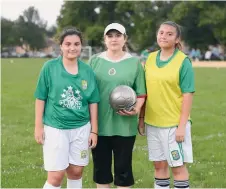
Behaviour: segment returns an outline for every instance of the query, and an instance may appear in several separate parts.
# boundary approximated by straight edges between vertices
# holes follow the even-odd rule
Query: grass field
[[[44,59],[14,59],[13,63],[8,59],[2,59],[1,64],[2,93],[1,106],[1,128],[2,134],[1,147],[1,159],[2,163],[1,176],[1,188],[42,188],[46,178],[46,174],[43,169],[42,150],[41,146],[37,145],[33,137],[34,123],[34,92],[38,75]],[[194,163],[189,166],[191,188],[226,188],[226,106],[226,68],[216,69],[218,68],[195,68],[196,88],[192,112],[193,123],[192,127],[194,155]],[[152,163],[148,161],[146,139],[139,136],[136,141],[134,152],[133,166],[136,183],[134,187],[139,188],[153,188],[153,168]],[[92,160],[88,167],[86,167],[83,177],[83,186],[86,188],[96,187],[92,180]],[[67,186],[64,183],[63,187]]]

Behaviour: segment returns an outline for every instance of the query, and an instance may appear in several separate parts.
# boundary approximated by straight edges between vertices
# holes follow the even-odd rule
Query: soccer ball
[[[119,85],[121,86],[118,86],[112,91],[110,95],[109,100],[111,106],[115,111],[124,110],[131,111],[133,108],[136,102],[137,98],[136,94],[132,88],[128,86],[124,85]]]

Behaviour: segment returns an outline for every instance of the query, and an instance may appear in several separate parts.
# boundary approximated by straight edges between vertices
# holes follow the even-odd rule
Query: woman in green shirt
[[[60,40],[60,44],[62,55],[55,59],[49,60],[44,64],[40,73],[35,94],[36,99],[35,112],[35,139],[39,144],[43,144],[44,167],[47,172],[48,170],[48,178],[43,188],[60,188],[65,173],[67,173],[67,188],[82,188],[82,176],[83,168],[89,163],[89,147],[94,148],[97,142],[97,104],[99,101],[99,93],[96,85],[96,81],[92,69],[87,65],[78,59],[81,52],[82,44],[82,40],[81,33],[74,28],[67,28],[62,33]]]
[[[120,24],[116,23],[112,23],[105,28],[104,35],[104,39],[107,50],[92,57],[89,62],[96,75],[98,88],[100,92],[100,102],[98,108],[98,143],[96,148],[92,150],[94,166],[94,180],[97,184],[97,188],[109,188],[110,184],[113,180],[113,176],[111,171],[112,161],[112,152],[114,159],[114,184],[119,187],[128,187],[134,185],[134,180],[132,170],[132,152],[137,132],[137,116],[139,113],[140,109],[144,102],[146,95],[144,72],[143,68],[138,58],[133,56],[126,51],[125,44],[127,37],[125,28]],[[135,107],[131,112],[123,111],[116,113],[111,107],[109,103],[109,97],[112,90],[119,85],[126,85],[132,87],[136,93],[138,98]]]

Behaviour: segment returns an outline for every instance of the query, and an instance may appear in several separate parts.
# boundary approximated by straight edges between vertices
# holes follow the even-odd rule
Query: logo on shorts
[[[180,159],[180,155],[178,151],[179,150],[174,150],[172,151],[171,152],[171,153],[173,160],[179,160]]]
[[[108,74],[111,75],[115,75],[116,73],[116,72],[115,68],[111,68],[110,70],[109,68]]]
[[[85,159],[87,156],[88,155],[87,150],[82,150],[81,153],[81,159]]]

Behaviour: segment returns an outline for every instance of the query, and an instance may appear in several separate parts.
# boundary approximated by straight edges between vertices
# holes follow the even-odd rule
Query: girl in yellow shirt
[[[180,42],[181,32],[179,26],[170,20],[161,24],[157,32],[157,42],[160,48],[160,50],[150,54],[146,62],[145,70],[147,94],[146,107],[143,107],[140,114],[139,125],[139,130],[142,135],[146,125],[146,131],[148,143],[149,155],[149,160],[154,162],[155,172],[155,188],[169,188],[170,182],[169,166],[171,167],[174,179],[174,188],[189,188],[189,175],[185,163],[192,163],[193,159],[191,137],[191,131],[190,112],[192,104],[192,99],[194,91],[194,75],[191,62],[187,56],[180,50],[181,48]]]

